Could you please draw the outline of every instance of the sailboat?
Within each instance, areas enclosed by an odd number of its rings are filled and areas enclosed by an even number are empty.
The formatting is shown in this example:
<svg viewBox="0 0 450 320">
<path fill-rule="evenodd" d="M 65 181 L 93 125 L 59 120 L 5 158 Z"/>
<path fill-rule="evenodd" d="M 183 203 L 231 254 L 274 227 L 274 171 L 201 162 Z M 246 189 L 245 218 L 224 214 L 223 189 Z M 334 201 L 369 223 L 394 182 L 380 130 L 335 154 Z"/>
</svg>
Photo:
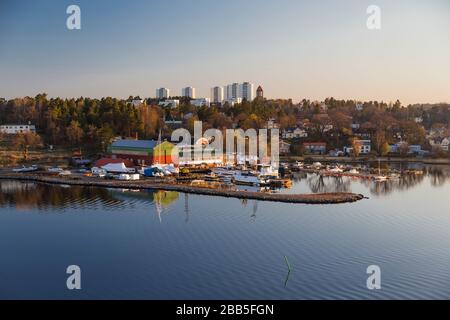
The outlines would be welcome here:
<svg viewBox="0 0 450 320">
<path fill-rule="evenodd" d="M 388 180 L 388 177 L 383 175 L 381 175 L 380 160 L 378 160 L 378 175 L 374 177 L 374 180 L 377 182 L 384 182 Z"/>
</svg>

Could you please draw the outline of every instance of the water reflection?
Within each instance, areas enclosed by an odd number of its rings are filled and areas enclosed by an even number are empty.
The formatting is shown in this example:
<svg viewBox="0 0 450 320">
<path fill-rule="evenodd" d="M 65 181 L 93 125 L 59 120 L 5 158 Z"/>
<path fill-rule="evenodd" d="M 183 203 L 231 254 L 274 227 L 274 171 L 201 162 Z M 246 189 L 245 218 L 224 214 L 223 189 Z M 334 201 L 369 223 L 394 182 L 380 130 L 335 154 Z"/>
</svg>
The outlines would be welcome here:
<svg viewBox="0 0 450 320">
<path fill-rule="evenodd" d="M 390 180 L 383 182 L 375 182 L 371 180 L 366 180 L 347 177 L 329 177 L 316 174 L 297 174 L 293 176 L 293 181 L 298 184 L 304 182 L 312 193 L 351 192 L 353 184 L 359 184 L 367 188 L 372 195 L 380 196 L 389 194 L 400 191 L 406 191 L 419 185 L 429 180 L 432 187 L 439 187 L 444 186 L 446 182 L 450 181 L 450 170 L 448 166 L 426 166 L 422 164 L 415 164 L 408 166 L 398 164 L 390 166 L 389 169 L 394 170 L 400 173 L 400 178 Z M 383 168 L 387 169 L 388 167 Z"/>
<path fill-rule="evenodd" d="M 72 208 L 97 210 L 98 209 L 122 209 L 133 208 L 138 204 L 144 204 L 155 205 L 156 211 L 160 214 L 166 212 L 169 207 L 179 199 L 179 193 L 172 191 L 145 191 L 122 189 L 112 189 L 94 188 L 78 186 L 62 186 L 39 183 L 4 180 L 0 182 L 0 207 L 14 207 L 20 211 L 24 211 L 36 208 L 43 211 L 51 209 L 67 209 Z M 186 210 L 188 215 L 187 201 L 186 203 Z"/>
</svg>

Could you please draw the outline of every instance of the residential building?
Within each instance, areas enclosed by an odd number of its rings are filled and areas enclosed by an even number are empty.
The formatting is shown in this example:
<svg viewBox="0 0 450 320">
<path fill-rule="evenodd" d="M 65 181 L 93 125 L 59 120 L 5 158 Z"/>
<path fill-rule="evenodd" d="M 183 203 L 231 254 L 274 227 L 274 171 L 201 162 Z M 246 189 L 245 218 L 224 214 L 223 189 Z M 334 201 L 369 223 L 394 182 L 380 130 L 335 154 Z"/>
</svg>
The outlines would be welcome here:
<svg viewBox="0 0 450 320">
<path fill-rule="evenodd" d="M 131 103 L 134 107 L 138 107 L 146 103 L 145 102 L 143 99 L 137 98 L 135 98 L 129 101 L 129 103 Z"/>
<path fill-rule="evenodd" d="M 225 91 L 226 91 L 225 94 L 226 100 L 229 100 L 241 98 L 240 89 L 240 84 L 238 83 L 232 83 L 234 84 L 227 85 Z"/>
<path fill-rule="evenodd" d="M 307 138 L 308 136 L 308 135 L 307 131 L 301 128 L 297 127 L 293 128 L 288 128 L 282 131 L 282 138 L 287 139 L 294 139 Z"/>
<path fill-rule="evenodd" d="M 370 153 L 371 151 L 371 140 L 355 140 L 353 145 L 357 147 L 358 149 L 358 154 L 362 155 L 366 155 Z M 351 154 L 354 148 L 354 147 L 345 146 L 343 150 L 345 154 Z"/>
<path fill-rule="evenodd" d="M 156 89 L 156 98 L 159 99 L 166 99 L 170 97 L 170 89 L 166 88 L 160 88 Z"/>
<path fill-rule="evenodd" d="M 279 153 L 283 155 L 285 155 L 290 154 L 290 150 L 291 144 L 285 141 L 281 140 L 279 142 Z"/>
<path fill-rule="evenodd" d="M 224 103 L 228 103 L 231 106 L 235 106 L 233 105 L 242 103 L 242 98 L 232 98 L 224 100 Z"/>
<path fill-rule="evenodd" d="M 254 86 L 253 84 L 248 82 L 244 82 L 241 86 L 241 97 L 244 101 L 244 99 L 248 101 L 253 101 L 255 97 L 254 94 Z"/>
<path fill-rule="evenodd" d="M 192 99 L 196 99 L 196 89 L 192 87 L 184 87 L 186 88 L 182 88 L 181 96 L 183 97 L 187 97 Z"/>
<path fill-rule="evenodd" d="M 276 123 L 276 119 L 274 118 L 270 118 L 267 122 L 267 128 L 268 130 L 273 129 L 279 129 L 279 125 L 280 124 Z"/>
<path fill-rule="evenodd" d="M 241 84 L 237 83 L 234 83 L 226 86 L 225 93 L 225 98 L 230 101 L 230 100 L 239 98 L 242 100 L 253 101 L 255 96 L 254 93 L 254 87 L 253 83 L 245 82 Z"/>
<path fill-rule="evenodd" d="M 212 88 L 211 91 L 211 102 L 215 104 L 220 104 L 223 102 L 224 98 L 224 91 L 223 87 L 215 86 L 217 87 Z"/>
<path fill-rule="evenodd" d="M 159 102 L 159 105 L 163 107 L 177 108 L 179 106 L 180 102 L 178 99 L 169 99 Z"/>
<path fill-rule="evenodd" d="M 194 106 L 199 107 L 205 106 L 209 107 L 210 105 L 210 99 L 208 98 L 201 98 L 197 99 L 191 100 L 191 104 Z"/>
<path fill-rule="evenodd" d="M 0 128 L 0 133 L 9 134 L 15 134 L 32 132 L 36 132 L 36 129 L 34 125 L 29 125 L 31 124 L 25 125 L 14 125 L 8 124 L 10 125 L 1 125 Z"/>
<path fill-rule="evenodd" d="M 306 153 L 313 154 L 318 154 L 322 155 L 326 154 L 326 143 L 324 142 L 306 142 L 302 144 L 304 148 Z"/>
</svg>

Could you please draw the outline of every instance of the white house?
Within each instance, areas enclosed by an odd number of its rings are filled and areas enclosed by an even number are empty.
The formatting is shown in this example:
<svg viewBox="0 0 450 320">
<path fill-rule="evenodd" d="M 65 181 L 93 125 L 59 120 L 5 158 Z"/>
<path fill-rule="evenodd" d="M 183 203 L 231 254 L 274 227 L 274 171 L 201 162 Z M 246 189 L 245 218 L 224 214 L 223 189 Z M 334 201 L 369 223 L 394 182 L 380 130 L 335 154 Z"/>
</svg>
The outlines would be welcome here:
<svg viewBox="0 0 450 320">
<path fill-rule="evenodd" d="M 160 106 L 173 108 L 177 108 L 179 105 L 180 101 L 176 99 L 167 99 L 169 100 L 161 101 L 159 104 Z"/>
<path fill-rule="evenodd" d="M 195 99 L 190 101 L 190 102 L 193 106 L 200 107 L 205 106 L 209 107 L 210 105 L 210 98 L 198 98 L 200 99 Z"/>
<path fill-rule="evenodd" d="M 371 151 L 371 140 L 356 140 L 354 144 L 356 146 L 359 148 L 359 154 L 365 155 L 363 154 L 369 154 Z M 353 151 L 353 147 L 349 147 L 347 146 L 343 148 L 344 153 L 349 154 Z"/>
<path fill-rule="evenodd" d="M 287 139 L 293 139 L 306 138 L 308 137 L 308 133 L 304 129 L 297 127 L 295 128 L 290 128 L 283 130 L 282 134 L 282 138 Z"/>
<path fill-rule="evenodd" d="M 22 133 L 35 132 L 36 130 L 34 125 L 27 124 L 29 125 L 1 125 L 0 128 L 0 133 L 11 134 L 17 134 Z"/>
</svg>

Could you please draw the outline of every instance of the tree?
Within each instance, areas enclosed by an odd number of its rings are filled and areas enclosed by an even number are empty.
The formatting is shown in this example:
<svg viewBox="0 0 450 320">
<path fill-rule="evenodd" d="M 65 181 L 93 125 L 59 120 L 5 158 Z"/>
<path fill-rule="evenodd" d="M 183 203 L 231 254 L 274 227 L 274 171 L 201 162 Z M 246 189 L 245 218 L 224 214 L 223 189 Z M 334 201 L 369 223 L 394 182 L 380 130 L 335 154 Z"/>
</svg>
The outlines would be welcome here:
<svg viewBox="0 0 450 320">
<path fill-rule="evenodd" d="M 33 132 L 26 132 L 28 133 L 24 133 L 16 134 L 13 140 L 13 144 L 17 149 L 25 151 L 24 152 L 24 158 L 28 160 L 28 153 L 30 148 L 35 148 L 41 145 L 42 145 L 42 140 L 40 136 Z"/>
<path fill-rule="evenodd" d="M 72 120 L 69 126 L 66 130 L 66 135 L 68 139 L 68 140 L 72 145 L 75 144 L 79 144 L 81 141 L 84 135 L 84 133 L 79 124 L 78 121 L 76 121 Z"/>
</svg>

